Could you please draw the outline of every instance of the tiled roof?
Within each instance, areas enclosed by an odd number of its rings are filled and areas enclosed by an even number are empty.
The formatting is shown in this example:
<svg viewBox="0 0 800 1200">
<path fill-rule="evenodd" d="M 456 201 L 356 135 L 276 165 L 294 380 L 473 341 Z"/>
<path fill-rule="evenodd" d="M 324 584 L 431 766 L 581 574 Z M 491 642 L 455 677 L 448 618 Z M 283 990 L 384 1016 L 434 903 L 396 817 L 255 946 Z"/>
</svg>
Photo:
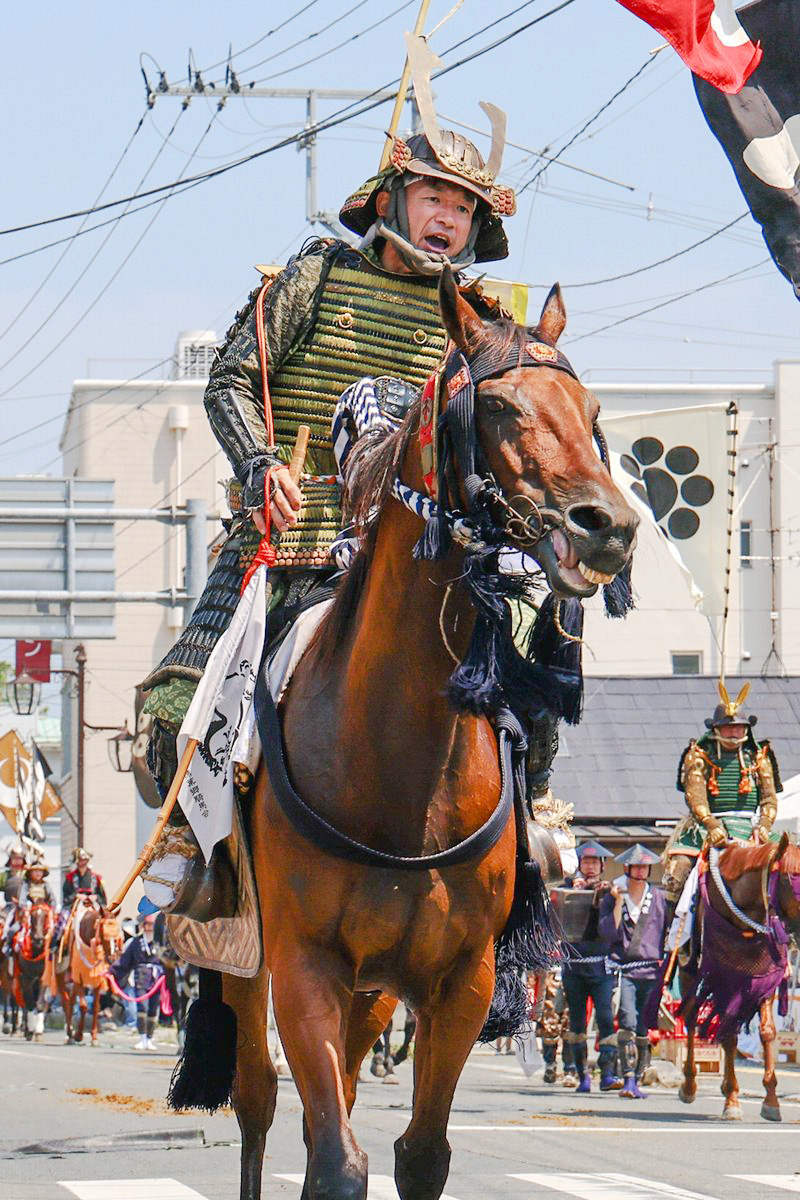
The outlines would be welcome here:
<svg viewBox="0 0 800 1200">
<path fill-rule="evenodd" d="M 718 700 L 716 677 L 700 676 L 630 677 L 586 676 L 584 714 L 579 726 L 560 726 L 560 750 L 554 764 L 552 784 L 555 795 L 574 804 L 576 821 L 626 822 L 680 817 L 686 813 L 684 798 L 675 787 L 678 758 L 690 739 L 705 731 L 704 719 L 711 714 Z M 751 692 L 744 706 L 747 713 L 758 713 L 757 737 L 770 739 L 776 753 L 782 776 L 786 779 L 800 772 L 800 678 L 751 678 Z M 745 680 L 737 676 L 726 681 L 730 694 L 735 697 Z"/>
</svg>

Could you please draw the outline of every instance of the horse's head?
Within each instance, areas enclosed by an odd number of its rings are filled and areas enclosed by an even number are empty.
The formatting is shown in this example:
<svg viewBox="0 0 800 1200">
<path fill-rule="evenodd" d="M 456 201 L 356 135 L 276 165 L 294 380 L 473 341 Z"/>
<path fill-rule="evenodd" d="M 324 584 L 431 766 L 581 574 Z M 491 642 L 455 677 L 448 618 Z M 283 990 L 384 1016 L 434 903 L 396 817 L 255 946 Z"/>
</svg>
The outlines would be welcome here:
<svg viewBox="0 0 800 1200">
<path fill-rule="evenodd" d="M 600 584 L 609 583 L 625 565 L 633 549 L 638 518 L 612 480 L 608 469 L 595 450 L 594 439 L 605 457 L 605 445 L 597 424 L 598 400 L 583 387 L 556 345 L 567 321 L 559 286 L 552 288 L 536 328 L 527 329 L 507 321 L 483 322 L 460 294 L 450 271 L 445 271 L 440 284 L 440 304 L 445 330 L 465 357 L 475 385 L 474 418 L 478 444 L 495 490 L 490 500 L 506 541 L 534 557 L 545 572 L 551 590 L 559 597 L 592 595 Z"/>
<path fill-rule="evenodd" d="M 121 954 L 123 946 L 123 939 L 119 922 L 116 918 L 106 915 L 106 910 L 102 910 L 97 926 L 96 934 L 100 939 L 107 962 L 115 962 Z"/>
<path fill-rule="evenodd" d="M 53 932 L 55 921 L 55 917 L 52 907 L 44 901 L 34 903 L 23 911 L 20 924 L 22 936 L 23 957 L 37 957 L 42 953 L 46 940 Z"/>
</svg>

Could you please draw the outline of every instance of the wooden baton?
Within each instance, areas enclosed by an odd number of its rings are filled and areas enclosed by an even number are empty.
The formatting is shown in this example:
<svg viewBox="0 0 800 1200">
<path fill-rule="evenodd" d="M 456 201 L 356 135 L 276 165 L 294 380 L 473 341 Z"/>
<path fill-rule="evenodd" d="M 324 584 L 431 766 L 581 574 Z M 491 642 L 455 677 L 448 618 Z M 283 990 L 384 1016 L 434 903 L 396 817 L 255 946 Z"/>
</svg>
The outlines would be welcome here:
<svg viewBox="0 0 800 1200">
<path fill-rule="evenodd" d="M 298 483 L 304 467 L 311 431 L 309 425 L 301 424 L 298 428 L 294 447 L 288 469 L 293 482 Z"/>
</svg>

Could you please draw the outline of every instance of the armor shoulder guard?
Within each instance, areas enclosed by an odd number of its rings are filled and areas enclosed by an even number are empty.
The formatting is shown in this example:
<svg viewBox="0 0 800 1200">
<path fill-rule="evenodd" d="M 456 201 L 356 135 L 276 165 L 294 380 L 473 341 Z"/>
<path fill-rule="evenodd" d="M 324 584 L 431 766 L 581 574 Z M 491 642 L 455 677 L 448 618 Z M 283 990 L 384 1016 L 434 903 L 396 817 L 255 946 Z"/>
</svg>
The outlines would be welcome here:
<svg viewBox="0 0 800 1200">
<path fill-rule="evenodd" d="M 333 259 L 343 243 L 330 239 L 311 238 L 306 241 L 296 255 L 292 256 L 285 267 L 273 276 L 272 289 L 282 290 L 304 271 L 315 268 L 317 259 Z M 252 290 L 241 309 L 235 314 L 233 322 L 227 331 L 221 344 L 217 347 L 216 354 L 218 359 L 222 357 L 238 335 L 249 317 L 264 283 L 264 276 Z"/>
<path fill-rule="evenodd" d="M 685 777 L 684 766 L 686 758 L 689 753 L 697 744 L 693 739 L 684 749 L 680 757 L 677 770 L 676 784 L 676 788 L 680 793 L 685 793 Z"/>
<path fill-rule="evenodd" d="M 772 770 L 776 793 L 782 792 L 783 790 L 779 767 L 775 753 L 770 742 L 766 739 L 758 743 L 759 752 L 766 755 L 770 763 Z"/>
</svg>

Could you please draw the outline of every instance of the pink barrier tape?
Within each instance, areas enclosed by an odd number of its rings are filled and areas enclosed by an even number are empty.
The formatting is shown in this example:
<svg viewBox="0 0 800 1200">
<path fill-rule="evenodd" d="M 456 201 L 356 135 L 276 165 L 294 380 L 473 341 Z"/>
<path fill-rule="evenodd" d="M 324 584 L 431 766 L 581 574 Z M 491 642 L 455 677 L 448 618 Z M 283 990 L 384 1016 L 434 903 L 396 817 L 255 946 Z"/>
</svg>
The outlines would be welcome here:
<svg viewBox="0 0 800 1200">
<path fill-rule="evenodd" d="M 130 1002 L 139 1003 L 149 999 L 157 990 L 161 989 L 161 1011 L 166 1016 L 173 1016 L 173 1009 L 165 977 L 161 976 L 148 991 L 139 996 L 126 994 L 119 986 L 112 972 L 108 971 L 105 977 L 109 980 L 113 993 Z"/>
</svg>

